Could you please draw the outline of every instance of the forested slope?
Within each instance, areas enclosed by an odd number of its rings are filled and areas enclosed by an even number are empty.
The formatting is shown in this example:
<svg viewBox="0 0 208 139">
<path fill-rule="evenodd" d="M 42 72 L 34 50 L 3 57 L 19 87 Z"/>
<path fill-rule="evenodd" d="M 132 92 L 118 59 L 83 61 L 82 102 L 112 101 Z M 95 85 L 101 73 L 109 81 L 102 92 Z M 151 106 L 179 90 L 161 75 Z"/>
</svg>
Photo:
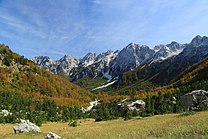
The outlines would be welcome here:
<svg viewBox="0 0 208 139">
<path fill-rule="evenodd" d="M 83 89 L 76 85 L 69 82 L 69 81 L 36 66 L 33 62 L 11 51 L 7 45 L 1 44 L 0 47 L 0 91 L 20 94 L 20 95 L 28 97 L 32 97 L 34 99 L 39 100 L 46 99 L 52 100 L 59 104 L 64 105 L 62 104 L 71 105 L 77 105 L 82 106 L 89 102 L 90 98 L 94 96 L 90 92 Z"/>
</svg>

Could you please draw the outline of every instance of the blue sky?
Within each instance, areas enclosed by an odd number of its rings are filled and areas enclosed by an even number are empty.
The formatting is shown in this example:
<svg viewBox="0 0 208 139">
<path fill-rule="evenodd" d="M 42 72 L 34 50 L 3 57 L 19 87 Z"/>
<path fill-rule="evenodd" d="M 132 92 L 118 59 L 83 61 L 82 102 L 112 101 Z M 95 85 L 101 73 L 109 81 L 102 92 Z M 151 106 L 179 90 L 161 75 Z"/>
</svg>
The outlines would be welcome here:
<svg viewBox="0 0 208 139">
<path fill-rule="evenodd" d="M 9 45 L 12 50 L 28 58 L 41 55 L 46 55 L 54 59 L 59 59 L 65 54 L 69 54 L 75 57 L 83 57 L 86 53 L 91 52 L 101 53 L 110 49 L 113 50 L 119 50 L 121 49 L 131 42 L 149 45 L 147 46 L 153 47 L 158 44 L 166 44 L 172 41 L 177 41 L 183 43 L 189 42 L 195 35 L 208 35 L 208 0 L 0 0 L 0 42 Z"/>
</svg>

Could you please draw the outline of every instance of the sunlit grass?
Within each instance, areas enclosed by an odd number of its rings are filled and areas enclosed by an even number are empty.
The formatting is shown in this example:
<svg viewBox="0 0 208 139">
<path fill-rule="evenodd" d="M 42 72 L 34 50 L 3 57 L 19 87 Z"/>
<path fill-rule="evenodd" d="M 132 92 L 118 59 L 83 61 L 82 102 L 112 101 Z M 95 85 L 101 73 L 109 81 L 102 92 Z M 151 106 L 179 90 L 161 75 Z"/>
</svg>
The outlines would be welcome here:
<svg viewBox="0 0 208 139">
<path fill-rule="evenodd" d="M 139 119 L 140 118 L 134 118 L 131 120 L 125 121 L 121 119 L 110 121 L 99 122 L 95 122 L 92 120 L 84 120 L 76 127 L 72 127 L 68 126 L 68 123 L 51 123 L 43 124 L 41 128 L 42 133 L 38 134 L 34 133 L 18 134 L 14 134 L 12 130 L 13 124 L 8 124 L 4 125 L 0 124 L 0 138 L 8 138 L 6 139 L 13 138 L 18 139 L 35 138 L 39 139 L 44 137 L 49 131 L 53 132 L 65 138 L 76 139 L 76 138 L 83 139 L 81 138 L 88 139 L 125 139 L 154 138 L 158 138 L 167 139 L 172 138 L 181 139 L 185 138 L 189 139 L 202 138 L 208 138 L 208 112 L 202 112 L 183 116 L 178 116 L 182 114 L 173 114 L 161 115 Z"/>
</svg>

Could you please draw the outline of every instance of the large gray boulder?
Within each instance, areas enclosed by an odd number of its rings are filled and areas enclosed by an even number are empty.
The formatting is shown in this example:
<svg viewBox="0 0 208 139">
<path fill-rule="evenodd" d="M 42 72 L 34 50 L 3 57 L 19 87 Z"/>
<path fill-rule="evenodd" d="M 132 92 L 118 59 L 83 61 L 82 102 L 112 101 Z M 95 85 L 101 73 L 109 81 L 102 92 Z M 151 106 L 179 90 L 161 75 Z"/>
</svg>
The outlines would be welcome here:
<svg viewBox="0 0 208 139">
<path fill-rule="evenodd" d="M 208 91 L 200 90 L 195 90 L 182 96 L 181 97 L 181 101 L 184 106 L 190 109 L 197 109 L 199 104 L 199 103 L 208 104 Z M 202 102 L 199 102 L 200 101 Z"/>
<path fill-rule="evenodd" d="M 22 120 L 21 118 L 20 122 L 21 120 L 21 123 L 13 127 L 13 129 L 15 133 L 30 132 L 41 132 L 40 128 L 34 124 L 32 123 L 28 120 Z"/>
<path fill-rule="evenodd" d="M 54 133 L 50 132 L 45 136 L 45 139 L 61 139 L 61 137 Z"/>
</svg>

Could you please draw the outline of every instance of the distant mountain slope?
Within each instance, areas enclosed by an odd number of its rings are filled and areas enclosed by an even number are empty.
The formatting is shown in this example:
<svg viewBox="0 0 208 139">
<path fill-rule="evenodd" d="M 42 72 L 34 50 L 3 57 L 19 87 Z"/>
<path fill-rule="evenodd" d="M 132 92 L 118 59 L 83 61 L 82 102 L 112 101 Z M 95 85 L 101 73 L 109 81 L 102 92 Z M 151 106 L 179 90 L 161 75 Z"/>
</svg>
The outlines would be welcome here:
<svg viewBox="0 0 208 139">
<path fill-rule="evenodd" d="M 109 50 L 109 51 L 101 53 L 102 54 L 97 55 L 94 53 L 89 53 L 83 58 L 81 60 L 78 67 L 73 68 L 71 71 L 70 76 L 71 81 L 77 81 L 78 79 L 82 79 L 83 77 L 88 76 L 91 78 L 97 77 L 101 77 L 107 80 L 111 80 L 112 79 L 112 75 L 110 73 L 110 65 L 112 60 L 117 56 L 118 52 L 119 51 L 114 52 Z"/>
<path fill-rule="evenodd" d="M 206 79 L 208 79 L 208 58 L 205 58 L 207 59 L 203 60 L 196 64 L 190 67 L 181 73 L 178 77 L 173 83 L 173 85 L 178 86 L 185 85 L 183 84 L 188 84 L 198 81 Z"/>
<path fill-rule="evenodd" d="M 47 98 L 56 102 L 59 104 L 76 105 L 83 105 L 88 102 L 92 96 L 92 94 L 76 85 L 71 83 L 68 81 L 58 76 L 40 68 L 31 61 L 24 58 L 24 57 L 12 52 L 8 46 L 1 44 L 0 47 L 0 91 L 9 92 L 20 94 L 24 96 L 31 96 L 35 99 L 39 100 Z M 49 59 L 45 58 L 46 62 L 51 63 Z M 68 57 L 65 58 L 68 59 Z"/>
<path fill-rule="evenodd" d="M 195 64 L 208 57 L 208 37 L 205 37 L 197 36 L 190 42 L 192 43 L 187 44 L 183 51 L 179 54 L 170 58 L 167 59 L 161 62 L 157 62 L 153 63 L 149 62 L 142 65 L 132 71 L 129 71 L 121 75 L 119 79 L 119 84 L 122 85 L 132 84 L 133 83 L 140 80 L 149 81 L 155 84 L 160 85 L 166 85 L 177 79 L 180 74 L 185 70 Z"/>
<path fill-rule="evenodd" d="M 130 44 L 126 46 L 126 47 L 122 49 L 111 63 L 111 65 L 110 70 L 111 74 L 114 78 L 118 76 L 122 73 L 129 70 L 133 69 L 144 63 L 149 59 L 152 57 L 155 52 L 155 51 L 149 48 L 148 46 L 144 45 L 141 46 L 137 44 L 131 43 Z"/>
<path fill-rule="evenodd" d="M 171 57 L 175 55 L 177 55 L 181 53 L 186 46 L 186 44 L 180 44 L 176 42 L 171 42 L 170 44 L 164 45 L 158 45 L 154 47 L 154 49 L 156 52 L 150 60 L 150 61 L 154 61 L 154 62 L 158 61 L 162 61 Z"/>
</svg>

